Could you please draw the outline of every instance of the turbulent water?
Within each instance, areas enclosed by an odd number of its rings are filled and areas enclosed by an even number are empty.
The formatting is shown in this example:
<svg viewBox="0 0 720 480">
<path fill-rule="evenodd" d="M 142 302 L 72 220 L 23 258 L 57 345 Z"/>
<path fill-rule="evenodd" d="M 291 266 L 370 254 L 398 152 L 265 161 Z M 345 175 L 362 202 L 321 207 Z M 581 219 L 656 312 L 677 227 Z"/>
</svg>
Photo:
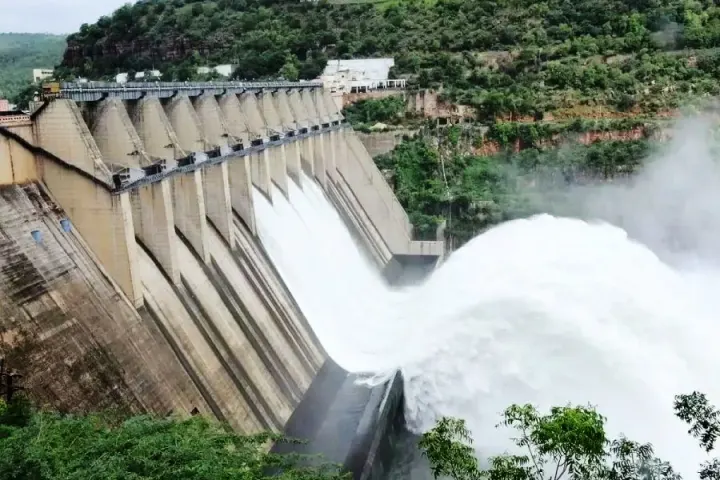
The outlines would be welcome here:
<svg viewBox="0 0 720 480">
<path fill-rule="evenodd" d="M 670 462 L 686 478 L 696 478 L 697 464 L 706 458 L 672 411 L 673 395 L 700 389 L 720 404 L 720 383 L 715 377 L 720 361 L 716 348 L 720 307 L 720 272 L 710 262 L 696 261 L 689 267 L 664 263 L 656 252 L 629 237 L 623 229 L 608 224 L 545 215 L 509 222 L 480 235 L 456 252 L 422 285 L 400 292 L 390 292 L 359 251 L 339 217 L 314 182 L 304 176 L 302 190 L 291 183 L 288 203 L 279 191 L 273 191 L 273 206 L 257 192 L 255 198 L 260 235 L 272 258 L 330 355 L 347 370 L 380 373 L 402 369 L 406 382 L 406 415 L 412 429 L 419 432 L 431 427 L 440 414 L 465 418 L 473 431 L 480 456 L 502 453 L 511 446 L 506 432 L 495 429 L 499 412 L 512 403 L 532 403 L 544 410 L 553 405 L 592 403 L 608 418 L 609 435 L 624 434 L 635 440 L 654 443 L 657 455 Z M 697 216 L 699 224 L 685 225 L 685 230 L 702 231 L 702 218 Z M 654 224 L 662 228 L 661 217 Z"/>
</svg>

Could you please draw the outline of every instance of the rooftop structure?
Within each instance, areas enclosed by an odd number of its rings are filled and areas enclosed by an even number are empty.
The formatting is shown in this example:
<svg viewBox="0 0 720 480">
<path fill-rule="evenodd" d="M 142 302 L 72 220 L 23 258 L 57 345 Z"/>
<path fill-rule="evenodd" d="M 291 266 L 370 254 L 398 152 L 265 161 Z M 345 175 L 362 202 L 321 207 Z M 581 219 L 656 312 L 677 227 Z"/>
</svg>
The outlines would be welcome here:
<svg viewBox="0 0 720 480">
<path fill-rule="evenodd" d="M 328 77 L 335 76 L 341 73 L 350 73 L 357 80 L 363 79 L 378 80 L 385 80 L 389 78 L 389 69 L 395 65 L 393 58 L 380 58 L 376 59 L 363 59 L 341 60 L 329 60 L 323 72 L 322 77 Z"/>
<path fill-rule="evenodd" d="M 220 75 L 226 77 L 230 77 L 237 67 L 237 65 L 229 64 L 225 64 L 221 65 L 218 65 L 214 67 L 209 67 L 205 66 L 197 68 L 197 74 L 208 74 L 214 71 Z"/>
<path fill-rule="evenodd" d="M 37 83 L 51 77 L 55 74 L 53 69 L 40 69 L 33 69 L 32 74 L 34 83 Z"/>
<path fill-rule="evenodd" d="M 161 71 L 156 70 L 136 72 L 133 78 L 134 80 L 149 79 L 159 79 L 162 75 Z M 115 79 L 116 83 L 124 84 L 128 82 L 129 78 L 129 73 L 125 72 L 116 75 Z M 85 81 L 77 83 L 87 83 L 87 79 L 82 79 Z"/>
<path fill-rule="evenodd" d="M 394 64 L 394 58 L 381 58 L 375 59 L 329 60 L 320 78 L 323 82 L 324 86 L 334 93 L 349 93 L 362 92 L 370 90 L 404 88 L 406 81 L 402 79 L 389 79 L 389 70 Z"/>
</svg>

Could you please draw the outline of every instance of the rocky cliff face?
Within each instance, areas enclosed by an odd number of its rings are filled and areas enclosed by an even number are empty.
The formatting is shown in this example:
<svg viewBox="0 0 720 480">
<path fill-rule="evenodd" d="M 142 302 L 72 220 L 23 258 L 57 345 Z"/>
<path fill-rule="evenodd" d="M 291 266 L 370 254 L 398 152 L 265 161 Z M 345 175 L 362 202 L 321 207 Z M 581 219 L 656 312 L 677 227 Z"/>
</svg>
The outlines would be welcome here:
<svg viewBox="0 0 720 480">
<path fill-rule="evenodd" d="M 569 135 L 554 135 L 552 138 L 540 141 L 536 146 L 543 147 L 556 147 L 565 143 L 574 142 L 584 145 L 589 145 L 596 142 L 615 141 L 626 141 L 639 140 L 648 136 L 653 139 L 661 141 L 666 141 L 670 139 L 672 133 L 669 128 L 661 129 L 651 132 L 642 127 L 638 127 L 630 130 L 604 131 L 591 131 Z M 472 154 L 477 155 L 488 156 L 496 154 L 502 151 L 502 146 L 497 142 L 490 140 L 484 140 L 480 146 L 471 147 Z M 530 146 L 523 144 L 520 139 L 516 139 L 512 146 L 512 152 L 518 152 Z"/>
<path fill-rule="evenodd" d="M 63 65 L 72 68 L 79 68 L 89 59 L 111 68 L 115 66 L 119 68 L 126 67 L 126 63 L 129 57 L 132 57 L 134 62 L 170 62 L 186 58 L 196 51 L 202 56 L 206 56 L 212 51 L 218 48 L 222 48 L 222 45 L 217 45 L 210 41 L 193 41 L 183 36 L 171 35 L 163 38 L 160 42 L 153 42 L 143 39 L 128 41 L 113 41 L 106 38 L 99 42 L 89 45 L 77 41 L 70 38 L 63 59 Z"/>
</svg>

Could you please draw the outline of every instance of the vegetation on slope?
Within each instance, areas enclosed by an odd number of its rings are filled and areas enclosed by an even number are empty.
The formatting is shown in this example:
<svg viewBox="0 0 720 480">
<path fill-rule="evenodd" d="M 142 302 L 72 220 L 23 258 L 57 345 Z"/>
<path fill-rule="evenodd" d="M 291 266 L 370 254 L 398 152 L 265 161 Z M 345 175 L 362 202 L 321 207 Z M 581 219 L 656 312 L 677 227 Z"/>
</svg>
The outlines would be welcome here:
<svg viewBox="0 0 720 480">
<path fill-rule="evenodd" d="M 416 228 L 416 234 L 421 238 L 432 238 L 441 222 L 446 222 L 445 234 L 452 248 L 458 247 L 486 229 L 503 221 L 538 213 L 548 206 L 554 192 L 561 193 L 568 184 L 595 182 L 632 174 L 657 145 L 651 139 L 619 140 L 582 144 L 571 139 L 560 149 L 540 144 L 538 130 L 545 135 L 558 131 L 567 133 L 580 126 L 605 125 L 612 122 L 587 122 L 580 121 L 566 125 L 564 131 L 557 126 L 549 127 L 543 132 L 533 124 L 528 127 L 538 143 L 520 151 L 507 148 L 495 155 L 474 154 L 463 142 L 478 143 L 477 137 L 466 138 L 459 126 L 406 140 L 390 153 L 376 158 L 377 166 L 390 174 L 390 182 Z M 528 133 L 525 127 L 514 124 L 497 124 L 485 133 L 506 148 L 514 142 L 518 131 Z"/>
<path fill-rule="evenodd" d="M 0 98 L 7 98 L 15 102 L 18 94 L 32 82 L 32 69 L 37 68 L 53 68 L 60 63 L 66 45 L 64 36 L 41 34 L 30 34 L 0 33 Z"/>
<path fill-rule="evenodd" d="M 718 93 L 717 78 L 720 58 L 714 48 L 720 46 L 720 9 L 711 0 L 581 0 L 574 2 L 555 0 L 455 0 L 386 2 L 379 4 L 336 4 L 274 0 L 143 0 L 125 7 L 70 36 L 62 74 L 96 77 L 113 75 L 119 71 L 161 69 L 167 79 L 187 80 L 199 64 L 238 63 L 237 77 L 249 79 L 270 77 L 313 78 L 320 73 L 328 58 L 351 58 L 390 55 L 397 59 L 393 75 L 408 76 L 417 87 L 443 86 L 450 98 L 476 106 L 482 116 L 513 115 L 534 115 L 577 104 L 602 105 L 618 110 L 673 108 L 690 96 Z"/>
<path fill-rule="evenodd" d="M 377 123 L 394 124 L 398 124 L 405 121 L 406 100 L 401 96 L 390 96 L 379 99 L 368 99 L 359 101 L 344 108 L 343 114 L 348 121 L 356 128 Z"/>
<path fill-rule="evenodd" d="M 127 418 L 109 413 L 73 416 L 31 411 L 23 401 L 13 400 L 9 405 L 0 399 L 0 478 L 20 480 L 52 480 L 63 479 L 86 480 L 128 479 L 169 480 L 275 479 L 282 480 L 335 480 L 346 479 L 334 465 L 323 465 L 316 467 L 303 466 L 302 457 L 286 456 L 267 453 L 269 441 L 281 440 L 277 436 L 268 434 L 246 436 L 237 434 L 222 426 L 200 417 L 186 419 L 139 416 Z M 281 472 L 276 477 L 272 472 Z"/>
</svg>

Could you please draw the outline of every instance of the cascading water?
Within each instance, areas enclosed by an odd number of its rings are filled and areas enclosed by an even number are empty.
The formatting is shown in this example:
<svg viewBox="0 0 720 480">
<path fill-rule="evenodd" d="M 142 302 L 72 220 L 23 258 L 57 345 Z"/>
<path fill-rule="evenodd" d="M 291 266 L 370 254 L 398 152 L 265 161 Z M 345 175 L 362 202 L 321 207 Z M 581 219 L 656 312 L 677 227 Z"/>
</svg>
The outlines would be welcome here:
<svg viewBox="0 0 720 480">
<path fill-rule="evenodd" d="M 279 191 L 273 191 L 274 206 L 256 191 L 255 200 L 260 238 L 330 355 L 347 370 L 383 373 L 400 367 L 405 379 L 407 419 L 411 428 L 419 432 L 431 427 L 441 414 L 465 418 L 474 434 L 476 447 L 482 457 L 511 449 L 508 432 L 494 428 L 501 411 L 511 403 L 532 403 L 544 410 L 554 405 L 592 403 L 608 420 L 608 432 L 612 437 L 622 433 L 634 440 L 653 443 L 659 457 L 670 462 L 686 478 L 695 478 L 698 464 L 706 458 L 672 411 L 673 395 L 699 389 L 720 403 L 720 386 L 713 376 L 720 365 L 720 356 L 715 353 L 717 313 L 720 309 L 720 271 L 694 263 L 692 269 L 664 263 L 653 251 L 628 237 L 624 230 L 609 224 L 544 215 L 508 222 L 479 236 L 457 251 L 423 285 L 400 292 L 390 291 L 358 250 L 341 220 L 313 180 L 303 177 L 303 191 L 291 182 L 288 203 Z"/>
<path fill-rule="evenodd" d="M 397 303 L 398 297 L 388 290 L 376 269 L 370 265 L 358 248 L 337 212 L 328 201 L 314 180 L 303 174 L 302 189 L 293 181 L 289 182 L 289 202 L 276 186 L 272 186 L 272 204 L 257 190 L 253 191 L 259 235 L 272 260 L 325 348 L 335 361 L 349 372 L 375 372 L 386 369 L 394 370 L 397 364 L 389 362 L 386 353 L 391 348 L 383 340 L 392 338 L 389 333 L 399 325 L 394 322 L 384 322 L 391 304 Z M 354 329 L 353 325 L 368 325 L 368 329 Z"/>
</svg>

